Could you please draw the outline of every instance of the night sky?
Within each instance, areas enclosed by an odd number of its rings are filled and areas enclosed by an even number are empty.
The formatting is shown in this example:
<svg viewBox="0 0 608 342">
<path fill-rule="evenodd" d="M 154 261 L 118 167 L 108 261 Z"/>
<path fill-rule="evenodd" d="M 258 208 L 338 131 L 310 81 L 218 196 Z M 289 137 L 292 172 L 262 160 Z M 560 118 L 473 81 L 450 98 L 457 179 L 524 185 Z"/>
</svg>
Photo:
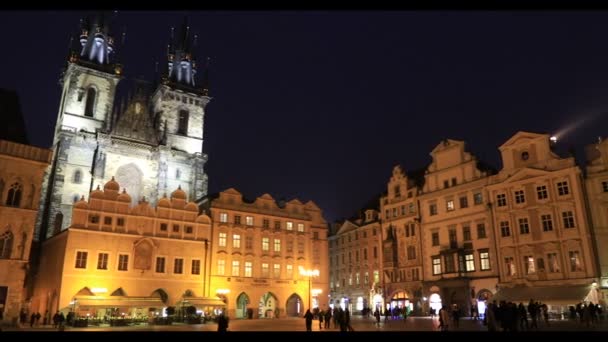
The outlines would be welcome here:
<svg viewBox="0 0 608 342">
<path fill-rule="evenodd" d="M 312 200 L 322 209 L 328 221 L 351 216 L 374 196 L 385 190 L 394 165 L 400 163 L 406 170 L 424 167 L 431 161 L 429 153 L 444 137 L 466 141 L 469 152 L 500 169 L 499 146 L 519 130 L 559 135 L 559 147 L 565 151 L 574 146 L 578 152 L 608 132 L 608 12 L 540 12 L 432 11 L 412 12 L 352 11 L 250 11 L 132 12 L 119 10 L 112 30 L 116 38 L 126 25 L 126 45 L 121 52 L 126 77 L 153 78 L 155 62 L 164 67 L 170 26 L 179 27 L 188 14 L 192 32 L 199 35 L 197 53 L 199 64 L 211 56 L 210 95 L 213 99 L 207 107 L 204 150 L 210 158 L 206 166 L 211 193 L 234 187 L 251 199 L 269 192 L 274 198 Z M 65 64 L 70 33 L 78 33 L 79 21 L 87 12 L 0 12 L 1 66 L 0 87 L 18 90 L 31 144 L 49 147 L 60 100 L 59 75 Z"/>
</svg>

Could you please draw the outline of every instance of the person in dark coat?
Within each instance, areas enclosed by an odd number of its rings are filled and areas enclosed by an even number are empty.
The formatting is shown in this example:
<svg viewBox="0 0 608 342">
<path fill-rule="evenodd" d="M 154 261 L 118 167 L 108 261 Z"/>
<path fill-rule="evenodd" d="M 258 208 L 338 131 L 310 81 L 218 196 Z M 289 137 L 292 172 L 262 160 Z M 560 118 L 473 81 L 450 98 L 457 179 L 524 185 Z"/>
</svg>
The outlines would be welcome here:
<svg viewBox="0 0 608 342">
<path fill-rule="evenodd" d="M 312 331 L 312 325 L 313 315 L 310 310 L 309 308 L 304 315 L 306 327 L 306 331 Z"/>
<path fill-rule="evenodd" d="M 218 320 L 218 332 L 227 332 L 229 321 L 227 317 L 225 316 L 223 312 L 219 315 Z"/>
</svg>

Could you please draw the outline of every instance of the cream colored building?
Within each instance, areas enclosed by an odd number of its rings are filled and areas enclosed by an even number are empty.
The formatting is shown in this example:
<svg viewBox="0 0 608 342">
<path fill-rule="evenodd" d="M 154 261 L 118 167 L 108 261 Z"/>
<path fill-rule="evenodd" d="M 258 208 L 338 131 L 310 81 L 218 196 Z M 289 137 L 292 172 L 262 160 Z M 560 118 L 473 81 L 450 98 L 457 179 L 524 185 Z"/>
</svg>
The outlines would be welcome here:
<svg viewBox="0 0 608 342">
<path fill-rule="evenodd" d="M 351 220 L 346 220 L 338 225 L 336 232 L 329 237 L 330 290 L 330 302 L 334 307 L 339 305 L 344 309 L 348 308 L 351 314 L 360 314 L 364 308 L 373 310 L 377 307 L 383 307 L 384 303 L 381 280 L 382 264 L 381 257 L 382 253 L 381 246 L 381 228 L 377 210 L 368 209 L 363 212 L 363 217 Z"/>
<path fill-rule="evenodd" d="M 606 305 L 606 295 L 608 291 L 608 248 L 602 248 L 608 245 L 608 141 L 601 140 L 597 143 L 587 147 L 587 164 L 586 191 L 589 208 L 594 229 L 594 236 L 595 242 L 594 249 L 599 267 L 598 268 L 599 283 L 597 285 L 601 289 L 598 300 L 602 305 Z"/>
<path fill-rule="evenodd" d="M 582 174 L 573 157 L 563 158 L 553 153 L 548 135 L 519 131 L 500 147 L 503 167 L 487 188 L 492 207 L 493 223 L 498 253 L 500 275 L 499 290 L 494 299 L 527 302 L 532 298 L 548 304 L 551 311 L 559 313 L 568 307 L 589 298 L 597 270 L 591 236 L 591 230 L 585 207 L 584 184 Z"/>
<path fill-rule="evenodd" d="M 201 310 L 224 305 L 218 298 L 208 298 L 209 288 L 207 266 L 211 259 L 210 254 L 211 220 L 207 215 L 199 215 L 199 208 L 195 203 L 187 201 L 186 193 L 178 188 L 170 196 L 159 199 L 155 209 L 143 197 L 135 207 L 131 205 L 131 196 L 112 178 L 103 187 L 91 192 L 88 201 L 83 198 L 74 203 L 70 227 L 46 240 L 42 246 L 41 271 L 37 280 L 32 301 L 32 309 L 40 312 L 75 311 L 77 316 L 102 317 L 126 317 L 144 320 L 148 317 L 164 315 L 163 307 L 172 306 L 177 307 L 194 305 Z"/>
<path fill-rule="evenodd" d="M 0 325 L 4 322 L 16 322 L 21 309 L 25 299 L 24 284 L 30 256 L 30 251 L 35 222 L 39 203 L 38 199 L 40 195 L 44 173 L 51 160 L 52 150 L 6 141 L 0 139 Z"/>
<path fill-rule="evenodd" d="M 423 303 L 422 291 L 423 270 L 422 239 L 420 227 L 419 204 L 418 200 L 421 176 L 421 170 L 407 174 L 400 166 L 394 166 L 392 175 L 387 185 L 387 194 L 380 199 L 380 211 L 383 216 L 381 221 L 382 231 L 382 265 L 383 270 L 380 280 L 384 298 L 386 302 L 384 308 L 406 308 L 417 313 L 421 311 Z"/>
<path fill-rule="evenodd" d="M 210 210 L 213 221 L 210 294 L 222 297 L 227 302 L 227 313 L 229 317 L 240 318 L 250 315 L 254 318 L 266 318 L 304 315 L 305 309 L 318 307 L 322 309 L 328 307 L 329 281 L 328 248 L 327 241 L 328 228 L 320 209 L 311 201 L 304 204 L 295 199 L 285 203 L 278 203 L 270 195 L 265 194 L 250 202 L 244 200 L 242 195 L 233 188 L 222 192 L 215 198 L 210 198 L 202 205 Z"/>
<path fill-rule="evenodd" d="M 469 315 L 472 307 L 480 305 L 479 312 L 485 312 L 485 300 L 494 293 L 498 279 L 498 265 L 495 249 L 491 213 L 486 204 L 488 199 L 485 190 L 493 170 L 479 161 L 470 153 L 466 151 L 464 141 L 446 139 L 439 143 L 431 152 L 432 162 L 426 170 L 424 186 L 419 197 L 422 222 L 422 241 L 423 245 L 425 310 L 434 309 L 436 313 L 443 305 L 458 305 L 464 315 Z"/>
</svg>

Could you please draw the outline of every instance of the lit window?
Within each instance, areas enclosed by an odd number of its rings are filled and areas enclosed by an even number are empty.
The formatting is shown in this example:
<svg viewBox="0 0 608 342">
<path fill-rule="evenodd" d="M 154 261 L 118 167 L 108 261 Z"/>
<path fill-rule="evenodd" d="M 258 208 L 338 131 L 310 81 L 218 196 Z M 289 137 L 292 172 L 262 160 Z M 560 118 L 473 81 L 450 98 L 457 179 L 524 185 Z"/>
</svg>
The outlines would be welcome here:
<svg viewBox="0 0 608 342">
<path fill-rule="evenodd" d="M 491 269 L 490 262 L 489 253 L 486 249 L 485 251 L 480 251 L 479 256 L 480 254 L 480 267 L 482 271 L 485 270 L 489 270 Z"/>
<path fill-rule="evenodd" d="M 245 271 L 244 276 L 247 277 L 252 277 L 252 262 L 245 262 Z"/>
<path fill-rule="evenodd" d="M 232 276 L 239 276 L 240 274 L 240 263 L 238 260 L 234 260 L 233 262 L 232 260 Z"/>
<path fill-rule="evenodd" d="M 226 247 L 227 233 L 221 233 L 223 232 L 219 233 L 219 237 L 218 246 L 221 247 Z"/>
<path fill-rule="evenodd" d="M 438 257 L 433 257 L 432 259 L 433 275 L 436 275 L 441 274 L 441 259 Z"/>
<path fill-rule="evenodd" d="M 220 213 L 220 222 L 225 223 L 229 222 L 228 221 L 228 214 L 226 213 Z"/>
<path fill-rule="evenodd" d="M 465 257 L 465 270 L 468 272 L 475 271 L 474 255 L 472 253 L 470 254 L 466 254 Z"/>
<path fill-rule="evenodd" d="M 241 247 L 241 242 L 240 235 L 238 234 L 233 234 L 233 248 L 237 249 Z"/>
</svg>

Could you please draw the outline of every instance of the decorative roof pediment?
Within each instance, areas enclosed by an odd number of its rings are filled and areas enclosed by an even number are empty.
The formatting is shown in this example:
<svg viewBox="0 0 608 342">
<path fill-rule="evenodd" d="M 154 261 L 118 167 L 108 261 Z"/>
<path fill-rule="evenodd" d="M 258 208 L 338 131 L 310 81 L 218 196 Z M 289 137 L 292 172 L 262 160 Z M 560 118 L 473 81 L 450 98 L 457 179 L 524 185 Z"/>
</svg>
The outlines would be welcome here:
<svg viewBox="0 0 608 342">
<path fill-rule="evenodd" d="M 292 200 L 288 202 L 288 204 L 293 205 L 303 205 L 302 202 L 301 202 L 296 198 L 297 199 L 292 199 Z"/>
<path fill-rule="evenodd" d="M 545 176 L 552 173 L 548 171 L 527 167 L 519 170 L 502 182 L 503 183 L 511 183 L 526 179 L 540 177 Z"/>
<path fill-rule="evenodd" d="M 263 194 L 262 196 L 258 197 L 258 199 L 265 200 L 274 201 L 274 198 L 270 195 L 267 193 Z"/>
<path fill-rule="evenodd" d="M 337 235 L 345 234 L 345 233 L 356 230 L 358 227 L 358 226 L 348 220 L 346 220 L 341 226 L 338 230 L 336 234 Z"/>
<path fill-rule="evenodd" d="M 309 210 L 320 210 L 320 208 L 311 200 L 310 200 L 305 204 L 305 208 Z"/>
<path fill-rule="evenodd" d="M 237 195 L 241 195 L 241 193 L 234 188 L 230 188 L 228 189 L 223 192 L 224 194 Z"/>
<path fill-rule="evenodd" d="M 431 152 L 431 154 L 433 154 L 440 151 L 445 150 L 449 148 L 461 145 L 464 145 L 464 141 L 449 139 L 445 139 L 437 145 L 436 146 Z"/>
<path fill-rule="evenodd" d="M 519 131 L 499 147 L 501 151 L 504 149 L 512 146 L 530 144 L 533 140 L 537 140 L 540 138 L 544 138 L 548 139 L 549 138 L 548 134 L 542 134 L 523 131 Z"/>
</svg>

